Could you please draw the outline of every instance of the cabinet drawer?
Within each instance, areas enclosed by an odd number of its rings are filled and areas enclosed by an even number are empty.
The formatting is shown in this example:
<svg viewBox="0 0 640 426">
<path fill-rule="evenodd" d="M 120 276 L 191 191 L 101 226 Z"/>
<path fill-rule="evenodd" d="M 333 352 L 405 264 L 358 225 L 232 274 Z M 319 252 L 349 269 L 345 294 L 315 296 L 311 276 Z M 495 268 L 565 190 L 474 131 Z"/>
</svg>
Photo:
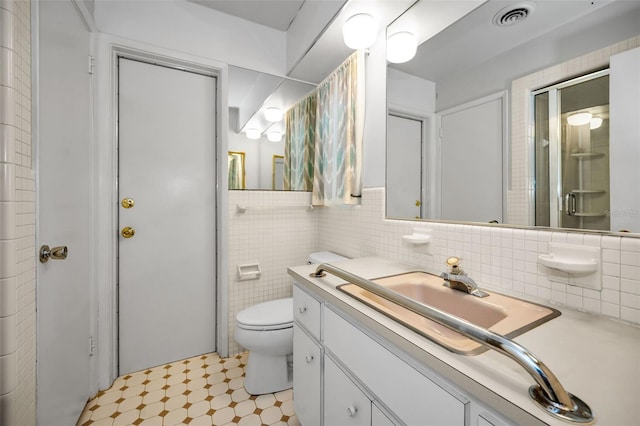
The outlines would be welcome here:
<svg viewBox="0 0 640 426">
<path fill-rule="evenodd" d="M 321 324 L 320 317 L 320 302 L 312 297 L 301 289 L 294 285 L 293 290 L 293 300 L 294 318 L 308 330 L 316 339 L 320 340 L 320 328 Z"/>
<path fill-rule="evenodd" d="M 456 398 L 385 348 L 330 309 L 325 307 L 323 329 L 325 347 L 336 355 L 338 359 L 400 419 L 408 425 L 465 425 L 465 403 Z"/>
<path fill-rule="evenodd" d="M 293 353 L 293 378 L 294 408 L 301 424 L 308 425 L 316 425 L 320 424 L 321 405 L 321 370 L 322 350 L 314 340 L 306 334 L 298 324 L 294 324 Z"/>
<path fill-rule="evenodd" d="M 324 406 L 324 425 L 329 426 L 371 426 L 371 401 L 362 392 L 331 359 L 325 355 L 325 371 Z"/>
</svg>

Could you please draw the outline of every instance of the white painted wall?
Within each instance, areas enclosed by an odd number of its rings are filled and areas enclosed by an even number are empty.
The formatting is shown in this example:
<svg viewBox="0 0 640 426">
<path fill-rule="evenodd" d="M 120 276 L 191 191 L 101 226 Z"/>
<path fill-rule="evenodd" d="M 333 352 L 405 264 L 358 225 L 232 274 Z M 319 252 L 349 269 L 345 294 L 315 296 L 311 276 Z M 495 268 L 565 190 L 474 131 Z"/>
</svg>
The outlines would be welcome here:
<svg viewBox="0 0 640 426">
<path fill-rule="evenodd" d="M 436 87 L 435 83 L 392 68 L 388 66 L 386 79 L 387 85 L 387 102 L 390 109 L 422 116 L 435 112 L 436 102 Z"/>
<path fill-rule="evenodd" d="M 96 1 L 94 14 L 97 27 L 100 32 L 212 59 L 273 74 L 284 75 L 286 66 L 285 33 L 213 10 L 194 3 L 177 0 L 164 1 Z"/>
</svg>

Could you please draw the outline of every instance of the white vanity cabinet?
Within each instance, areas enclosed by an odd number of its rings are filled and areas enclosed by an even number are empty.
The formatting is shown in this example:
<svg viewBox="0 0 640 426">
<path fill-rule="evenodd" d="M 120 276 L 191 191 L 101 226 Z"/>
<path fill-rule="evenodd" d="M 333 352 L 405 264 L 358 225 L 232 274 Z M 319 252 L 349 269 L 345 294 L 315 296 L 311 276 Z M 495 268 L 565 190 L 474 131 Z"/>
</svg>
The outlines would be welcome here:
<svg viewBox="0 0 640 426">
<path fill-rule="evenodd" d="M 435 426 L 507 426 L 508 422 L 498 421 L 501 417 L 458 390 L 444 379 L 408 357 L 404 356 L 387 342 L 383 344 L 375 335 L 365 331 L 344 313 L 338 309 L 308 293 L 297 285 L 294 288 L 294 408 L 302 426 L 324 425 L 329 426 L 367 425 L 376 426 L 406 425 Z"/>
</svg>

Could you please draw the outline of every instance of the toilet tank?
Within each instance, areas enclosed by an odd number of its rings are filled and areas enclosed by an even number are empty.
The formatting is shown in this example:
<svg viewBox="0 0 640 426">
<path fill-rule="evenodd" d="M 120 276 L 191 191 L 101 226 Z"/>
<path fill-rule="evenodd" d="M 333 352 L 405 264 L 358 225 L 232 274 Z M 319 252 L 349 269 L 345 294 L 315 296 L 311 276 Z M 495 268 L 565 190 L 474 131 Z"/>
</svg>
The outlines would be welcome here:
<svg viewBox="0 0 640 426">
<path fill-rule="evenodd" d="M 329 251 L 323 251 L 319 252 L 315 252 L 310 254 L 308 258 L 308 264 L 317 264 L 334 262 L 335 261 L 348 260 L 349 258 L 340 255 Z"/>
</svg>

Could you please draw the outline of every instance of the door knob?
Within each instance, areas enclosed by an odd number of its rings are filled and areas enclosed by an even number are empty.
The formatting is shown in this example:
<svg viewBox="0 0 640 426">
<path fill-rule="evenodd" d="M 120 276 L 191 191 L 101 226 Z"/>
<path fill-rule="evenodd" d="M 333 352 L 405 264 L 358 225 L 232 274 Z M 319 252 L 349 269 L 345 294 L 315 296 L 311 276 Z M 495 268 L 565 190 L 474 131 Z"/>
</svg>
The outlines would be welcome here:
<svg viewBox="0 0 640 426">
<path fill-rule="evenodd" d="M 47 245 L 42 245 L 39 252 L 39 259 L 41 263 L 45 263 L 51 258 L 57 260 L 62 260 L 66 259 L 68 254 L 68 250 L 67 246 L 59 246 L 52 249 Z"/>
<path fill-rule="evenodd" d="M 123 198 L 121 202 L 122 207 L 126 209 L 132 208 L 135 204 L 134 200 L 130 198 Z"/>
<path fill-rule="evenodd" d="M 135 234 L 135 230 L 132 228 L 128 226 L 122 229 L 121 234 L 125 239 L 132 238 Z"/>
<path fill-rule="evenodd" d="M 420 207 L 422 204 L 420 200 L 416 200 L 415 202 L 415 206 Z"/>
</svg>

